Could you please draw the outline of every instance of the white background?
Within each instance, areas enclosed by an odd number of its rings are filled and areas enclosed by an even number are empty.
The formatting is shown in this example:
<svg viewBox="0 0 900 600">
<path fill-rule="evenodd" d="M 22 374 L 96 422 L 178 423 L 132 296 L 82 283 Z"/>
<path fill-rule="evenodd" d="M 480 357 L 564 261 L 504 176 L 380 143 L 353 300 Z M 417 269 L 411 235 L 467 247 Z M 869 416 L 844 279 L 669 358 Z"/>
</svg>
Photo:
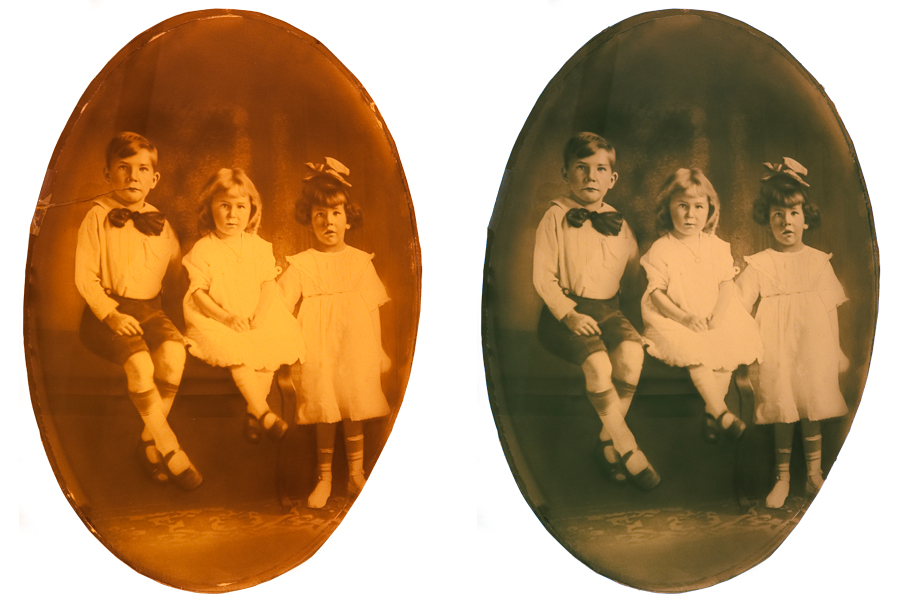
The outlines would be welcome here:
<svg viewBox="0 0 900 600">
<path fill-rule="evenodd" d="M 517 136 L 540 92 L 570 56 L 600 31 L 636 13 L 672 7 L 669 3 L 552 1 L 419 3 L 416 2 L 257 2 L 243 8 L 268 13 L 316 37 L 357 76 L 377 104 L 394 138 L 406 172 L 417 215 L 424 271 L 418 344 L 407 396 L 391 437 L 364 493 L 335 533 L 312 559 L 277 579 L 228 597 L 398 597 L 632 598 L 649 595 L 603 579 L 573 558 L 545 531 L 519 494 L 502 454 L 488 404 L 481 353 L 479 310 L 486 230 L 503 170 Z M 721 12 L 757 28 L 785 46 L 827 90 L 853 141 L 865 176 L 877 224 L 882 262 L 881 309 L 870 377 L 858 416 L 824 490 L 794 532 L 769 560 L 732 580 L 689 595 L 693 598 L 880 597 L 896 594 L 898 515 L 897 423 L 900 412 L 891 374 L 896 371 L 898 241 L 892 225 L 897 217 L 897 91 L 896 9 L 879 9 L 880 3 L 861 0 L 831 8 L 816 2 L 696 2 L 691 8 Z M 5 207 L 10 211 L 3 246 L 3 374 L 18 390 L 16 407 L 7 404 L 2 450 L 4 515 L 4 597 L 25 597 L 164 598 L 188 596 L 137 574 L 107 551 L 89 532 L 63 498 L 43 451 L 30 402 L 23 358 L 21 308 L 29 224 L 52 150 L 85 88 L 113 55 L 142 31 L 178 13 L 212 7 L 201 3 L 153 0 L 141 2 L 81 1 L 23 2 L 4 10 L 2 124 L 0 135 Z"/>
</svg>

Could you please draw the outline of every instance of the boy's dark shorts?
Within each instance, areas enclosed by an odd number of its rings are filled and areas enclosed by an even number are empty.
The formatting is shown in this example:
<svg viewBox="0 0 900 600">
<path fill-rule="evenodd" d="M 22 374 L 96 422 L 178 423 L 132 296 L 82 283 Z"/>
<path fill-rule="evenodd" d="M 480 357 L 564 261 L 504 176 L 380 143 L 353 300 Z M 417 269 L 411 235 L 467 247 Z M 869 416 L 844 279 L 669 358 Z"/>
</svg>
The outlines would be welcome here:
<svg viewBox="0 0 900 600">
<path fill-rule="evenodd" d="M 541 345 L 552 353 L 576 365 L 580 365 L 592 354 L 598 352 L 607 352 L 614 349 L 625 341 L 632 341 L 642 345 L 642 339 L 633 326 L 619 309 L 618 296 L 604 300 L 590 299 L 569 295 L 576 303 L 575 311 L 593 317 L 597 322 L 601 330 L 601 335 L 584 336 L 573 333 L 563 322 L 556 319 L 545 305 L 540 315 L 537 333 Z"/>
<path fill-rule="evenodd" d="M 95 316 L 90 307 L 86 307 L 82 317 L 80 329 L 80 339 L 87 348 L 103 358 L 120 365 L 124 365 L 128 358 L 139 352 L 154 350 L 166 341 L 171 341 L 184 345 L 184 339 L 182 335 L 162 310 L 160 297 L 148 300 L 130 299 L 109 295 L 120 304 L 117 309 L 120 313 L 127 314 L 139 321 L 144 335 L 118 335 Z"/>
</svg>

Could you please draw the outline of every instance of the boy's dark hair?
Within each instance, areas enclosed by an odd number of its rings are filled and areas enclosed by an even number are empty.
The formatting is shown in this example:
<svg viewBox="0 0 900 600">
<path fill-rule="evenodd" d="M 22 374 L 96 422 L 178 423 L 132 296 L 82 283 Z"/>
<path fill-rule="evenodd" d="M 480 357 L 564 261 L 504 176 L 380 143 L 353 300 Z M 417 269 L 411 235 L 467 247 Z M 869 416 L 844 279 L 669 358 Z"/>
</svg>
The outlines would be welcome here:
<svg viewBox="0 0 900 600">
<path fill-rule="evenodd" d="M 572 161 L 590 156 L 594 154 L 599 150 L 606 150 L 609 155 L 610 165 L 611 170 L 615 173 L 616 165 L 616 152 L 611 143 L 604 138 L 592 132 L 580 132 L 569 139 L 563 150 L 564 167 L 568 168 Z"/>
<path fill-rule="evenodd" d="M 127 158 L 136 154 L 142 149 L 146 150 L 150 153 L 151 161 L 154 171 L 157 170 L 158 156 L 158 152 L 155 146 L 146 138 L 139 134 L 131 132 L 120 132 L 109 141 L 106 150 L 106 166 L 110 167 L 115 159 Z"/>
<path fill-rule="evenodd" d="M 804 214 L 804 219 L 810 230 L 814 229 L 821 224 L 821 216 L 819 208 L 808 199 L 805 187 L 800 184 L 792 177 L 785 175 L 781 176 L 772 176 L 761 182 L 760 191 L 753 204 L 753 220 L 759 224 L 768 227 L 770 222 L 770 212 L 772 206 L 791 208 L 800 204 Z"/>
<path fill-rule="evenodd" d="M 311 223 L 311 215 L 313 206 L 332 207 L 343 204 L 345 213 L 347 217 L 347 223 L 353 227 L 359 227 L 362 223 L 362 213 L 357 204 L 351 201 L 348 191 L 348 187 L 327 174 L 316 175 L 304 182 L 301 194 L 295 204 L 295 219 L 301 224 L 308 227 Z"/>
<path fill-rule="evenodd" d="M 707 198 L 709 205 L 709 214 L 702 232 L 715 233 L 718 225 L 720 213 L 720 201 L 711 183 L 699 168 L 680 168 L 663 183 L 659 194 L 656 215 L 656 228 L 659 233 L 671 231 L 674 227 L 670 211 L 670 204 L 673 197 L 678 194 L 685 194 L 694 190 Z"/>
</svg>

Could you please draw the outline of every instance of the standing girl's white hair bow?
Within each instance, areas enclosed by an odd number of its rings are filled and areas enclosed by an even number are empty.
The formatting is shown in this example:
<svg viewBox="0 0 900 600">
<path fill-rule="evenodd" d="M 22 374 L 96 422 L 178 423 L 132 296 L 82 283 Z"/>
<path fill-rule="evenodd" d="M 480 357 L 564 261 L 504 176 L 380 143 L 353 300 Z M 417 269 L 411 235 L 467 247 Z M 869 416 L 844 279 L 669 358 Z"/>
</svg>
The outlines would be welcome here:
<svg viewBox="0 0 900 600">
<path fill-rule="evenodd" d="M 303 181 L 307 181 L 319 175 L 324 175 L 329 176 L 336 180 L 343 185 L 349 187 L 353 186 L 344 178 L 350 176 L 350 169 L 344 165 L 339 161 L 331 157 L 325 156 L 325 164 L 317 163 L 304 163 L 314 172 L 304 177 Z"/>
</svg>

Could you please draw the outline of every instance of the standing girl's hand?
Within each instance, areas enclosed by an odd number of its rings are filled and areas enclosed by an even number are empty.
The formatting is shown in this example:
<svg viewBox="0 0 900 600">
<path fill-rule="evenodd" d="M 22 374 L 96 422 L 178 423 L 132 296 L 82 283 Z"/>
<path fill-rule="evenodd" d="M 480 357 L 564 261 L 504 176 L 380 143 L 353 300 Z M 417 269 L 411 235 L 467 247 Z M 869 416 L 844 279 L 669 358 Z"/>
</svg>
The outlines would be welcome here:
<svg viewBox="0 0 900 600">
<path fill-rule="evenodd" d="M 381 353 L 380 365 L 381 373 L 387 373 L 390 369 L 392 365 L 392 362 L 390 358 L 382 348 Z"/>
<path fill-rule="evenodd" d="M 232 329 L 238 332 L 245 332 L 250 330 L 250 324 L 248 319 L 229 314 L 223 319 L 223 323 Z"/>
<path fill-rule="evenodd" d="M 589 316 L 578 312 L 574 309 L 563 317 L 563 322 L 571 331 L 577 335 L 601 335 L 601 330 L 596 320 Z"/>
<path fill-rule="evenodd" d="M 702 332 L 707 331 L 709 327 L 706 321 L 692 314 L 686 313 L 685 316 L 680 319 L 681 324 L 695 332 Z"/>
</svg>

